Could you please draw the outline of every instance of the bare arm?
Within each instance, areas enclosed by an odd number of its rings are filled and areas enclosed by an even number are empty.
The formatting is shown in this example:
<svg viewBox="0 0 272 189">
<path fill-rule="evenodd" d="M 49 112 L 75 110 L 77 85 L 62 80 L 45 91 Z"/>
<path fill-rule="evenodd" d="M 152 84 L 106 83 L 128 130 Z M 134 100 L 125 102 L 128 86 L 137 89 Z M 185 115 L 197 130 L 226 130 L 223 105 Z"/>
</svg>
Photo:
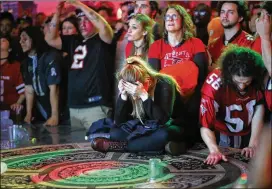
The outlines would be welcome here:
<svg viewBox="0 0 272 189">
<path fill-rule="evenodd" d="M 272 69 L 271 56 L 271 41 L 270 37 L 271 33 L 271 23 L 270 18 L 265 10 L 263 10 L 259 19 L 256 19 L 256 29 L 261 39 L 262 56 L 264 61 L 264 63 L 268 72 L 270 77 L 271 77 L 272 73 Z"/>
<path fill-rule="evenodd" d="M 250 140 L 249 145 L 249 147 L 256 147 L 259 141 L 258 140 L 264 124 L 264 114 L 265 110 L 263 105 L 261 104 L 256 107 L 256 110 L 254 115 L 252 119 L 252 127 Z"/>
<path fill-rule="evenodd" d="M 27 114 L 26 112 L 25 122 L 30 123 L 31 123 L 32 117 L 32 112 L 34 101 L 34 90 L 32 86 L 30 85 L 26 85 L 25 88 L 26 104 L 26 108 Z"/>
<path fill-rule="evenodd" d="M 51 112 L 51 117 L 46 121 L 45 125 L 54 126 L 58 125 L 59 119 L 59 107 L 58 109 L 59 103 L 59 87 L 56 85 L 49 85 L 50 91 L 50 96 Z"/>
<path fill-rule="evenodd" d="M 260 137 L 260 134 L 262 130 L 264 123 L 264 114 L 265 110 L 263 105 L 261 104 L 256 107 L 256 110 L 252 120 L 252 126 L 250 139 L 249 144 L 249 146 L 242 149 L 241 154 L 246 156 L 247 157 L 252 158 L 256 153 L 256 148 L 258 145 Z"/>
<path fill-rule="evenodd" d="M 49 30 L 45 35 L 45 39 L 48 44 L 53 47 L 57 49 L 61 50 L 62 46 L 62 42 L 60 37 L 59 34 L 59 27 L 60 17 L 61 11 L 64 5 L 64 2 L 60 2 L 57 6 L 56 12 L 53 17 L 49 25 Z"/>
<path fill-rule="evenodd" d="M 208 128 L 202 127 L 201 130 L 201 136 L 203 140 L 208 147 L 210 152 L 212 153 L 213 152 L 218 152 L 220 151 L 217 144 L 216 143 L 216 138 L 214 132 L 212 131 Z"/>
<path fill-rule="evenodd" d="M 22 104 L 25 99 L 25 94 L 21 94 L 18 99 L 16 103 L 18 104 Z"/>
<path fill-rule="evenodd" d="M 84 13 L 86 16 L 98 30 L 100 38 L 106 43 L 111 44 L 113 37 L 113 31 L 111 27 L 107 22 L 105 19 L 92 9 L 87 6 L 79 1 L 79 0 L 72 0 L 68 1 L 68 2 L 77 8 L 81 9 Z"/>
</svg>

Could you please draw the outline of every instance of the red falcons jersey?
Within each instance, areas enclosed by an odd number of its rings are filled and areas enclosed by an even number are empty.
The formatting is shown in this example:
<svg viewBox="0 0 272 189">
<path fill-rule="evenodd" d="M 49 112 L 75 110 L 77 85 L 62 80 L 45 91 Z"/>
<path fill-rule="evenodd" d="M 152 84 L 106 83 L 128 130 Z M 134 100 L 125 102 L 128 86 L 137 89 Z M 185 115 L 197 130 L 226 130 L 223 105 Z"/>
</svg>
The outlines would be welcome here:
<svg viewBox="0 0 272 189">
<path fill-rule="evenodd" d="M 212 60 L 213 63 L 217 63 L 216 62 L 224 50 L 227 46 L 229 44 L 235 44 L 239 46 L 248 47 L 250 48 L 252 45 L 254 41 L 253 37 L 249 34 L 242 30 L 239 30 L 228 42 L 228 44 L 224 44 L 225 38 L 226 37 L 222 36 L 216 39 L 212 42 L 210 44 L 208 47 L 208 50 L 211 56 Z"/>
<path fill-rule="evenodd" d="M 203 86 L 202 91 L 202 96 L 200 110 L 200 121 L 202 126 L 214 130 L 214 129 L 226 135 L 233 136 L 237 135 L 241 136 L 246 135 L 250 132 L 251 128 L 251 122 L 254 114 L 255 108 L 259 104 L 263 103 L 263 97 L 262 92 L 253 88 L 249 86 L 247 93 L 241 96 L 233 87 L 229 86 L 222 86 L 221 81 L 221 71 L 218 69 L 214 69 L 208 76 Z"/>
<path fill-rule="evenodd" d="M 128 42 L 126 46 L 125 51 L 126 58 L 130 57 L 131 55 L 132 48 L 133 46 L 133 42 Z"/>
<path fill-rule="evenodd" d="M 205 47 L 203 43 L 200 39 L 196 38 L 192 38 L 187 40 L 183 43 L 177 47 L 172 47 L 162 39 L 156 41 L 150 46 L 148 56 L 149 59 L 156 59 L 160 60 L 161 64 L 161 69 L 165 67 L 171 66 L 180 63 L 184 61 L 194 61 L 193 59 L 195 55 L 199 53 L 206 52 Z"/>
<path fill-rule="evenodd" d="M 23 82 L 22 77 L 20 70 L 20 64 L 18 63 L 9 64 L 7 62 L 2 65 L 1 66 L 1 72 L 0 70 L 1 76 L 1 81 L 0 79 L 1 85 L 1 92 L 0 101 L 5 105 L 9 105 L 9 106 L 17 102 L 19 95 L 24 93 L 24 90 L 25 86 Z"/>
<path fill-rule="evenodd" d="M 268 108 L 272 113 L 272 81 L 271 77 L 270 77 L 266 86 L 265 91 L 265 97 Z"/>
</svg>

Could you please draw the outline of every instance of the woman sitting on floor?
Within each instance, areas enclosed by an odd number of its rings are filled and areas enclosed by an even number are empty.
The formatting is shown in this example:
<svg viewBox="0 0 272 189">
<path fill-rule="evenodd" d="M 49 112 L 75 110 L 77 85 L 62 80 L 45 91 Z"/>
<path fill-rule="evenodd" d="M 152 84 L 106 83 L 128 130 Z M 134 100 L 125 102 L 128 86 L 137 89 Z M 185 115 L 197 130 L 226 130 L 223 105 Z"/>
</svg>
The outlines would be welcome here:
<svg viewBox="0 0 272 189">
<path fill-rule="evenodd" d="M 182 129 L 165 126 L 172 116 L 175 101 L 179 88 L 175 80 L 170 76 L 156 72 L 149 67 L 146 62 L 139 57 L 134 56 L 127 59 L 123 69 L 117 74 L 118 78 L 119 98 L 118 96 L 115 112 L 115 122 L 116 126 L 110 129 L 109 135 L 109 139 L 105 138 L 95 138 L 92 142 L 93 149 L 100 151 L 118 151 L 141 152 L 160 152 L 164 151 L 166 145 L 173 137 L 168 134 L 175 133 L 168 130 L 170 128 L 175 130 L 181 135 Z"/>
</svg>

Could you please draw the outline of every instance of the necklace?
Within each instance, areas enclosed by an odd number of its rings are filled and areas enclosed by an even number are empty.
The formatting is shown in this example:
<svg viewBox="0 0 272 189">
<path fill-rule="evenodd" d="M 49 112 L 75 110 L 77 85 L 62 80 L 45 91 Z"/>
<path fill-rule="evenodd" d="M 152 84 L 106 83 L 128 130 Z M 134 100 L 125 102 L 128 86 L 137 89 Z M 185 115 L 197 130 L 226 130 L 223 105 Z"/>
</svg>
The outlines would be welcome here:
<svg viewBox="0 0 272 189">
<path fill-rule="evenodd" d="M 136 56 L 141 54 L 141 47 L 142 49 L 145 45 L 145 43 L 142 43 L 139 47 L 135 46 L 134 42 L 133 44 L 135 49 L 135 54 L 133 55 L 137 55 Z"/>
</svg>

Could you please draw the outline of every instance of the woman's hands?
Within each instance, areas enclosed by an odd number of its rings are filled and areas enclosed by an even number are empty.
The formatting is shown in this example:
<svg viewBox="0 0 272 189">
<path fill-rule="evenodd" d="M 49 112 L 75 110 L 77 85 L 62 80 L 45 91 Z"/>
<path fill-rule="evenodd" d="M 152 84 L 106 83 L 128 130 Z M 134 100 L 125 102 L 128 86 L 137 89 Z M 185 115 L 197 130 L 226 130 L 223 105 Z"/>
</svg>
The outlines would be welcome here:
<svg viewBox="0 0 272 189">
<path fill-rule="evenodd" d="M 148 94 L 143 85 L 141 82 L 137 81 L 136 84 L 133 84 L 129 82 L 127 82 L 122 79 L 119 81 L 118 88 L 120 93 L 123 100 L 127 100 L 127 96 L 128 94 L 132 96 L 136 99 L 139 98 L 140 98 L 144 101 L 148 98 Z"/>
</svg>

